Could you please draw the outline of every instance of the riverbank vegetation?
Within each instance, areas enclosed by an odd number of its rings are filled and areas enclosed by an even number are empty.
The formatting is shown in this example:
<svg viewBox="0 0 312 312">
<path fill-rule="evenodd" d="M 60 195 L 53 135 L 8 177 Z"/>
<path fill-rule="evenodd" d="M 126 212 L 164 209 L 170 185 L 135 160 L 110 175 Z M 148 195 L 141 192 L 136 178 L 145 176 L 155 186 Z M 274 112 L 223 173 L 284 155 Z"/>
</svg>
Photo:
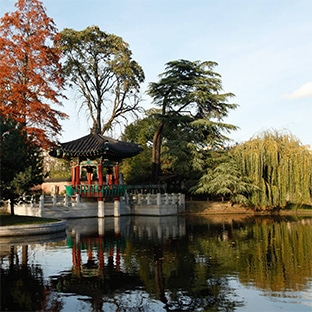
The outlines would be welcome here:
<svg viewBox="0 0 312 312">
<path fill-rule="evenodd" d="M 227 148 L 200 150 L 200 161 L 196 162 L 197 158 L 189 156 L 187 163 L 180 161 L 187 153 L 193 153 L 191 150 L 187 151 L 188 141 L 180 141 L 180 145 L 185 147 L 185 150 L 173 157 L 167 143 L 169 139 L 164 140 L 161 155 L 161 163 L 162 173 L 160 182 L 166 184 L 168 192 L 175 191 L 184 191 L 188 198 L 228 201 L 232 206 L 237 204 L 257 210 L 275 211 L 280 209 L 297 210 L 303 207 L 312 209 L 311 193 L 312 187 L 312 152 L 309 146 L 303 146 L 298 139 L 289 133 L 273 130 L 264 132 L 246 142 Z M 151 148 L 148 144 L 152 134 L 145 126 L 154 124 L 141 121 L 134 125 L 127 127 L 125 133 L 126 137 L 138 140 L 145 151 L 135 159 L 126 160 L 122 167 L 125 174 L 125 180 L 134 183 L 142 184 L 142 177 L 148 177 L 149 170 L 147 157 L 151 156 Z M 180 168 L 182 163 L 189 167 Z M 145 167 L 139 165 L 146 163 Z M 180 136 L 176 132 L 175 137 Z M 136 124 L 138 126 L 134 132 Z"/>
<path fill-rule="evenodd" d="M 194 193 L 207 193 L 228 197 L 231 202 L 244 204 L 261 210 L 268 209 L 285 208 L 291 205 L 299 206 L 306 205 L 311 205 L 312 173 L 312 151 L 307 147 L 301 145 L 299 140 L 290 134 L 273 131 L 265 131 L 260 135 L 234 147 L 224 152 L 218 157 L 214 158 L 214 166 L 210 167 L 207 171 L 200 179 L 198 184 L 193 187 Z"/>
</svg>

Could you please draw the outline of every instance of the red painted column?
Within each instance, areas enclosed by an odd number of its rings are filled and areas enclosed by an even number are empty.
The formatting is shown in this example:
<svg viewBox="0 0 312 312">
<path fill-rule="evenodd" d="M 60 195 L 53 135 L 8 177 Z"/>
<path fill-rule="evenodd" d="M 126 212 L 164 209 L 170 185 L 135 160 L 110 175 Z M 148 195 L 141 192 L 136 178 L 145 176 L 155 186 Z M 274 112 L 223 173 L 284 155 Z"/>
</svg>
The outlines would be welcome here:
<svg viewBox="0 0 312 312">
<path fill-rule="evenodd" d="M 80 185 L 80 167 L 78 164 L 76 167 L 76 178 L 75 176 L 76 185 Z"/>
<path fill-rule="evenodd" d="M 88 261 L 92 261 L 93 257 L 92 245 L 92 241 L 88 240 L 87 244 L 88 248 L 88 253 L 87 251 L 88 257 Z"/>
<path fill-rule="evenodd" d="M 92 183 L 92 173 L 91 172 L 87 172 L 87 181 L 88 185 L 91 185 Z"/>
<path fill-rule="evenodd" d="M 108 179 L 107 183 L 108 185 L 112 185 L 113 183 L 113 174 L 111 168 L 109 168 L 108 173 Z"/>
<path fill-rule="evenodd" d="M 76 243 L 75 241 L 73 248 L 72 246 L 72 256 L 73 270 L 75 275 L 80 275 L 81 271 L 81 248 L 80 243 Z"/>
<path fill-rule="evenodd" d="M 121 261 L 120 252 L 120 247 L 118 243 L 117 243 L 116 258 L 116 269 L 119 273 L 120 271 L 120 259 Z"/>
<path fill-rule="evenodd" d="M 99 265 L 100 270 L 103 271 L 104 269 L 104 253 L 103 246 L 104 242 L 103 241 L 102 236 L 100 236 L 99 243 L 98 251 Z"/>
<path fill-rule="evenodd" d="M 115 196 L 114 199 L 114 216 L 120 216 L 120 198 L 119 196 Z M 115 179 L 114 183 L 118 188 L 119 180 L 119 165 L 117 162 L 114 168 L 114 175 Z"/>
<path fill-rule="evenodd" d="M 119 183 L 119 165 L 117 162 L 117 165 L 115 167 L 115 184 L 118 185 Z"/>
<path fill-rule="evenodd" d="M 98 182 L 99 186 L 102 186 L 103 184 L 103 175 L 102 164 L 98 165 Z"/>
<path fill-rule="evenodd" d="M 76 168 L 73 164 L 72 169 L 72 181 L 71 179 L 72 183 L 72 186 L 74 189 L 75 185 L 75 178 Z"/>
</svg>

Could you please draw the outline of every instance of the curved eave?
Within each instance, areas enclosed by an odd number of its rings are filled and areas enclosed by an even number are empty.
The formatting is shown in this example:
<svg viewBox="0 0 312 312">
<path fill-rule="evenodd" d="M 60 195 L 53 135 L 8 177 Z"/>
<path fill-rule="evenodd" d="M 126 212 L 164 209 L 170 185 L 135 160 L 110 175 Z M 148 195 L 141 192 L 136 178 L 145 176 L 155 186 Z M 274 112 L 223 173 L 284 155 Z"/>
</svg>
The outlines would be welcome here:
<svg viewBox="0 0 312 312">
<path fill-rule="evenodd" d="M 143 150 L 137 144 L 133 143 L 119 141 L 114 139 L 97 134 L 91 134 L 69 142 L 60 143 L 59 147 L 50 152 L 50 156 L 61 158 L 71 158 L 75 157 L 84 158 L 95 158 L 102 157 L 106 158 L 110 160 L 119 161 L 125 158 L 129 158 L 135 156 Z"/>
</svg>

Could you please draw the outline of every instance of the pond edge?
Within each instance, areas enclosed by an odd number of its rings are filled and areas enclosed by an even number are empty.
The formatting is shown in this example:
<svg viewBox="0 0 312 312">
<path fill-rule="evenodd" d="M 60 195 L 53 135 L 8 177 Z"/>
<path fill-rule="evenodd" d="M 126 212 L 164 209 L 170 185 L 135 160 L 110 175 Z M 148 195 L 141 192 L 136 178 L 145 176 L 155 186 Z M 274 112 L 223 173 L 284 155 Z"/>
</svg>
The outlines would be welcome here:
<svg viewBox="0 0 312 312">
<path fill-rule="evenodd" d="M 1 226 L 0 229 L 0 237 L 15 236 L 34 235 L 38 235 L 54 233 L 58 232 L 65 231 L 67 221 L 65 220 L 61 220 L 59 221 L 51 222 L 47 223 L 33 224 L 19 225 L 15 225 Z"/>
</svg>

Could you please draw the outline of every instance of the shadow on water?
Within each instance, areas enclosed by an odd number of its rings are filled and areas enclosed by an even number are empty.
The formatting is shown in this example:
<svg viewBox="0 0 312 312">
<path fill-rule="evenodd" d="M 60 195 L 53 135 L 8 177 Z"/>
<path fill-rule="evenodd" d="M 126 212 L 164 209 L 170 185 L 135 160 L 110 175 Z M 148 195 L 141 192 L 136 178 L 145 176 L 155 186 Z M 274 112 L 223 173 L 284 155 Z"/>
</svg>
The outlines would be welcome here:
<svg viewBox="0 0 312 312">
<path fill-rule="evenodd" d="M 137 217 L 73 219 L 68 221 L 65 239 L 40 244 L 46 247 L 51 256 L 51 263 L 54 254 L 61 255 L 60 259 L 53 260 L 54 267 L 46 269 L 43 259 L 38 259 L 35 265 L 29 262 L 29 250 L 27 244 L 7 245 L 7 254 L 1 252 L 1 282 L 8 286 L 1 292 L 1 310 L 21 311 L 25 310 L 50 311 L 70 311 L 74 309 L 88 311 L 235 311 L 251 303 L 238 293 L 237 285 L 248 288 L 253 287 L 263 295 L 272 298 L 284 298 L 280 304 L 275 305 L 275 312 L 284 307 L 286 297 L 298 298 L 292 304 L 301 311 L 305 311 L 309 300 L 300 297 L 300 292 L 311 292 L 312 268 L 312 218 L 230 216 L 222 217 Z M 31 248 L 32 257 L 38 257 L 39 250 L 36 246 Z M 47 277 L 45 271 L 49 272 Z"/>
</svg>

